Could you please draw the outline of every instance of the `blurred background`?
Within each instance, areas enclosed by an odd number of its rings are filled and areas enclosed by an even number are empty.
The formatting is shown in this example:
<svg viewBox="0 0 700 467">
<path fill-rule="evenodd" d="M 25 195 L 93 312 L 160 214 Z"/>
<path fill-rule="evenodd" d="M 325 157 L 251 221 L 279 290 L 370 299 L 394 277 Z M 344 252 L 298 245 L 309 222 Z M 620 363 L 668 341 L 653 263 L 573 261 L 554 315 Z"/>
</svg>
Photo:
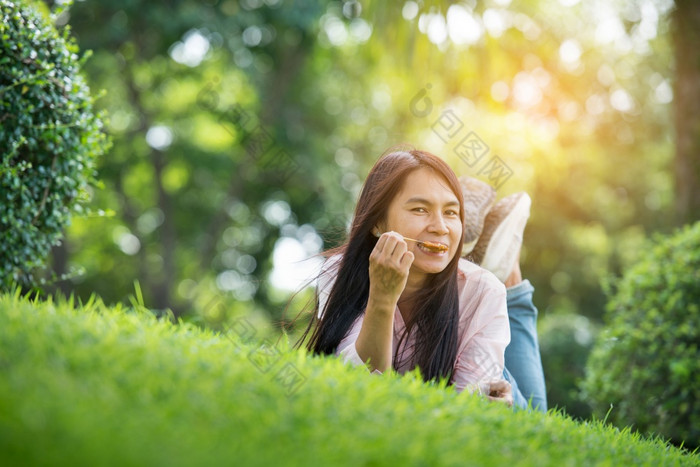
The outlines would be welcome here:
<svg viewBox="0 0 700 467">
<path fill-rule="evenodd" d="M 589 414 L 575 387 L 605 310 L 605 284 L 635 259 L 651 232 L 667 232 L 699 216 L 687 193 L 698 190 L 697 182 L 676 169 L 688 155 L 676 150 L 674 116 L 681 121 L 685 103 L 674 98 L 678 85 L 674 60 L 698 43 L 672 26 L 697 5 L 669 0 L 524 0 L 448 1 L 172 0 L 167 2 L 79 0 L 57 17 L 57 25 L 70 27 L 82 52 L 93 50 L 85 66 L 93 93 L 104 91 L 97 104 L 106 111 L 114 148 L 98 162 L 103 187 L 93 193 L 93 215 L 74 219 L 63 242 L 52 251 L 52 270 L 69 277 L 55 287 L 85 299 L 95 292 L 107 302 L 128 302 L 138 280 L 146 306 L 219 331 L 243 315 L 262 335 L 274 335 L 296 316 L 313 292 L 298 292 L 320 266 L 319 253 L 342 242 L 363 179 L 374 162 L 389 146 L 406 142 L 444 157 L 458 174 L 480 178 L 497 188 L 499 197 L 526 190 L 534 200 L 521 258 L 523 274 L 536 286 L 535 303 L 540 311 L 540 334 L 551 402 L 582 418 Z"/>
</svg>

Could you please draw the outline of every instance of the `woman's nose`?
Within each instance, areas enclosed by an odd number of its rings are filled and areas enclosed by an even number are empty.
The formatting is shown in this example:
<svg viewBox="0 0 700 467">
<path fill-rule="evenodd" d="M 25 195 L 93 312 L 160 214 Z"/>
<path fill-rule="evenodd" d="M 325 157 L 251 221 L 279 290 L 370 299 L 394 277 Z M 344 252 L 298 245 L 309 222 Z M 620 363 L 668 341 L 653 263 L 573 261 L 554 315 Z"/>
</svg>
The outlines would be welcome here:
<svg viewBox="0 0 700 467">
<path fill-rule="evenodd" d="M 442 215 L 437 214 L 431 219 L 431 223 L 429 227 L 432 232 L 439 234 L 447 234 L 449 231 L 447 227 L 447 223 Z"/>
</svg>

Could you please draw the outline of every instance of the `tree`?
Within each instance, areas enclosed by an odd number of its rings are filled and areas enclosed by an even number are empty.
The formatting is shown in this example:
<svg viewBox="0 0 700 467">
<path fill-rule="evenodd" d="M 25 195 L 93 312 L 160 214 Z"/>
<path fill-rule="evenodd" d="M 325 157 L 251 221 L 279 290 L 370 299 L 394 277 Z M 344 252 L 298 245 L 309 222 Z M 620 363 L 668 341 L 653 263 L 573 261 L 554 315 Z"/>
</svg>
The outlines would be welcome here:
<svg viewBox="0 0 700 467">
<path fill-rule="evenodd" d="M 0 234 L 2 241 L 0 252 L 0 288 L 5 289 L 16 283 L 29 287 L 38 285 L 37 270 L 43 266 L 52 246 L 61 241 L 63 227 L 69 225 L 73 213 L 81 214 L 89 197 L 89 190 L 95 187 L 95 159 L 107 150 L 109 143 L 103 130 L 102 120 L 93 110 L 93 99 L 81 72 L 82 63 L 78 61 L 78 49 L 67 28 L 60 35 L 45 17 L 25 3 L 0 0 L 0 95 L 2 99 L 0 110 L 0 151 L 2 155 L 2 168 L 0 172 Z"/>
<path fill-rule="evenodd" d="M 389 2 L 324 1 L 287 2 L 240 0 L 201 3 L 181 0 L 170 4 L 167 12 L 148 2 L 80 2 L 72 7 L 70 21 L 84 46 L 96 51 L 89 70 L 93 86 L 109 90 L 102 103 L 114 116 L 109 126 L 117 141 L 112 157 L 101 168 L 106 187 L 96 199 L 116 212 L 115 218 L 71 227 L 70 262 L 85 265 L 87 274 L 70 285 L 83 295 L 95 290 L 108 301 L 121 300 L 131 292 L 134 277 L 142 283 L 147 304 L 184 314 L 207 306 L 191 294 L 207 288 L 215 295 L 230 297 L 225 308 L 253 308 L 278 317 L 285 298 L 268 283 L 276 244 L 289 237 L 314 243 L 323 235 L 326 248 L 343 235 L 324 235 L 328 230 L 342 233 L 365 173 L 387 146 L 408 141 L 443 156 L 459 174 L 485 177 L 484 164 L 499 157 L 513 175 L 499 189 L 499 197 L 521 189 L 531 193 L 535 202 L 523 249 L 524 269 L 537 288 L 536 302 L 543 314 L 568 311 L 600 319 L 605 302 L 599 278 L 630 260 L 643 234 L 668 226 L 672 203 L 670 93 L 664 91 L 671 77 L 669 35 L 664 2 L 611 4 L 605 17 L 615 23 L 599 37 L 599 8 L 587 1 L 568 7 L 541 1 L 502 3 L 407 2 L 399 8 Z M 458 142 L 472 131 L 489 149 L 478 165 L 455 149 Z M 448 110 L 462 132 L 450 139 L 438 133 Z M 430 113 L 416 112 L 411 103 L 424 90 L 431 103 Z M 275 150 L 260 158 L 258 134 L 268 134 Z M 209 48 L 204 55 L 186 55 L 198 44 Z"/>
<path fill-rule="evenodd" d="M 300 93 L 302 71 L 315 47 L 313 39 L 321 5 L 314 1 L 272 6 L 233 2 L 212 5 L 183 0 L 166 7 L 150 2 L 124 2 L 77 3 L 70 8 L 70 21 L 82 46 L 96 50 L 88 71 L 95 86 L 109 90 L 102 104 L 115 113 L 110 125 L 115 141 L 114 157 L 99 168 L 107 189 L 97 199 L 116 212 L 115 217 L 92 228 L 73 229 L 72 244 L 99 244 L 100 255 L 85 255 L 88 270 L 100 270 L 101 277 L 90 274 L 79 287 L 95 290 L 108 300 L 123 300 L 135 278 L 142 284 L 147 302 L 156 309 L 170 308 L 179 316 L 192 309 L 193 294 L 176 292 L 179 285 L 196 277 L 199 291 L 218 281 L 220 294 L 246 302 L 254 296 L 263 304 L 268 304 L 266 284 L 255 277 L 265 277 L 270 269 L 270 253 L 279 235 L 280 226 L 267 221 L 264 212 L 270 203 L 281 202 L 294 206 L 301 222 L 324 209 L 316 188 L 317 151 L 310 150 L 309 143 L 288 131 L 300 125 L 299 103 Z M 192 53 L 193 44 L 200 46 L 197 59 L 182 54 Z M 76 259 L 75 247 L 67 245 L 68 257 Z"/>
<path fill-rule="evenodd" d="M 697 325 L 700 313 L 700 222 L 680 228 L 668 236 L 656 235 L 647 245 L 639 261 L 628 269 L 622 277 L 616 281 L 607 307 L 606 325 L 596 342 L 587 363 L 585 380 L 582 385 L 596 415 L 621 427 L 630 426 L 643 433 L 660 435 L 692 450 L 700 446 L 700 330 Z"/>
<path fill-rule="evenodd" d="M 675 63 L 674 109 L 675 137 L 676 148 L 675 161 L 676 195 L 676 213 L 680 224 L 689 223 L 700 218 L 700 51 L 697 46 L 700 41 L 700 3 L 692 0 L 676 0 L 676 6 L 672 13 L 672 33 Z"/>
</svg>

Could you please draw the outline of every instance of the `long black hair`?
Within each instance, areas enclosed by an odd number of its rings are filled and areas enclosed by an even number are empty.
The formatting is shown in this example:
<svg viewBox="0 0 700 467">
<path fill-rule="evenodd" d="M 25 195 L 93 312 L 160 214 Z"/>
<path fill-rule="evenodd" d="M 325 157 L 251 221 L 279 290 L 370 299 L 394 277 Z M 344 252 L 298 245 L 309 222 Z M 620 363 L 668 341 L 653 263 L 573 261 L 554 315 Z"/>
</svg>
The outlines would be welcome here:
<svg viewBox="0 0 700 467">
<path fill-rule="evenodd" d="M 460 220 L 464 223 L 463 197 L 458 179 L 449 166 L 440 158 L 427 152 L 413 149 L 393 151 L 380 158 L 369 173 L 358 201 L 348 239 L 344 245 L 326 254 L 342 254 L 339 265 L 323 273 L 335 275 L 335 281 L 319 320 L 319 304 L 317 299 L 312 319 L 302 337 L 301 343 L 313 329 L 306 347 L 315 354 L 333 354 L 354 322 L 365 311 L 369 294 L 369 257 L 378 240 L 371 232 L 372 228 L 386 218 L 388 206 L 402 188 L 405 180 L 409 174 L 421 168 L 431 169 L 445 180 L 460 202 Z M 414 297 L 415 311 L 406 323 L 406 333 L 401 337 L 394 360 L 396 365 L 401 343 L 415 327 L 416 333 L 414 355 L 415 361 L 425 381 L 451 378 L 457 354 L 459 311 L 457 275 L 458 262 L 462 251 L 461 241 L 455 256 L 443 271 L 430 275 L 424 288 Z"/>
</svg>

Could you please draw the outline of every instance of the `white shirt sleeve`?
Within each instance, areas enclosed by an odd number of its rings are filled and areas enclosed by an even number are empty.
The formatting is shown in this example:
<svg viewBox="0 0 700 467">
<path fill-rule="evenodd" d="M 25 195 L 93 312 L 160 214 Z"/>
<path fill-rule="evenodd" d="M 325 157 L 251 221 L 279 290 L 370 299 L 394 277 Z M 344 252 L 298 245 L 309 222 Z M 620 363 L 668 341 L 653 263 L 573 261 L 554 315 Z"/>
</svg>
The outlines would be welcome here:
<svg viewBox="0 0 700 467">
<path fill-rule="evenodd" d="M 507 310 L 505 288 L 500 283 L 498 288 L 490 288 L 484 291 L 479 300 L 474 304 L 476 311 L 468 326 L 468 337 L 461 343 L 454 368 L 453 379 L 455 388 L 459 391 L 486 382 L 503 379 L 504 357 L 504 351 L 510 340 L 510 331 Z"/>
</svg>

